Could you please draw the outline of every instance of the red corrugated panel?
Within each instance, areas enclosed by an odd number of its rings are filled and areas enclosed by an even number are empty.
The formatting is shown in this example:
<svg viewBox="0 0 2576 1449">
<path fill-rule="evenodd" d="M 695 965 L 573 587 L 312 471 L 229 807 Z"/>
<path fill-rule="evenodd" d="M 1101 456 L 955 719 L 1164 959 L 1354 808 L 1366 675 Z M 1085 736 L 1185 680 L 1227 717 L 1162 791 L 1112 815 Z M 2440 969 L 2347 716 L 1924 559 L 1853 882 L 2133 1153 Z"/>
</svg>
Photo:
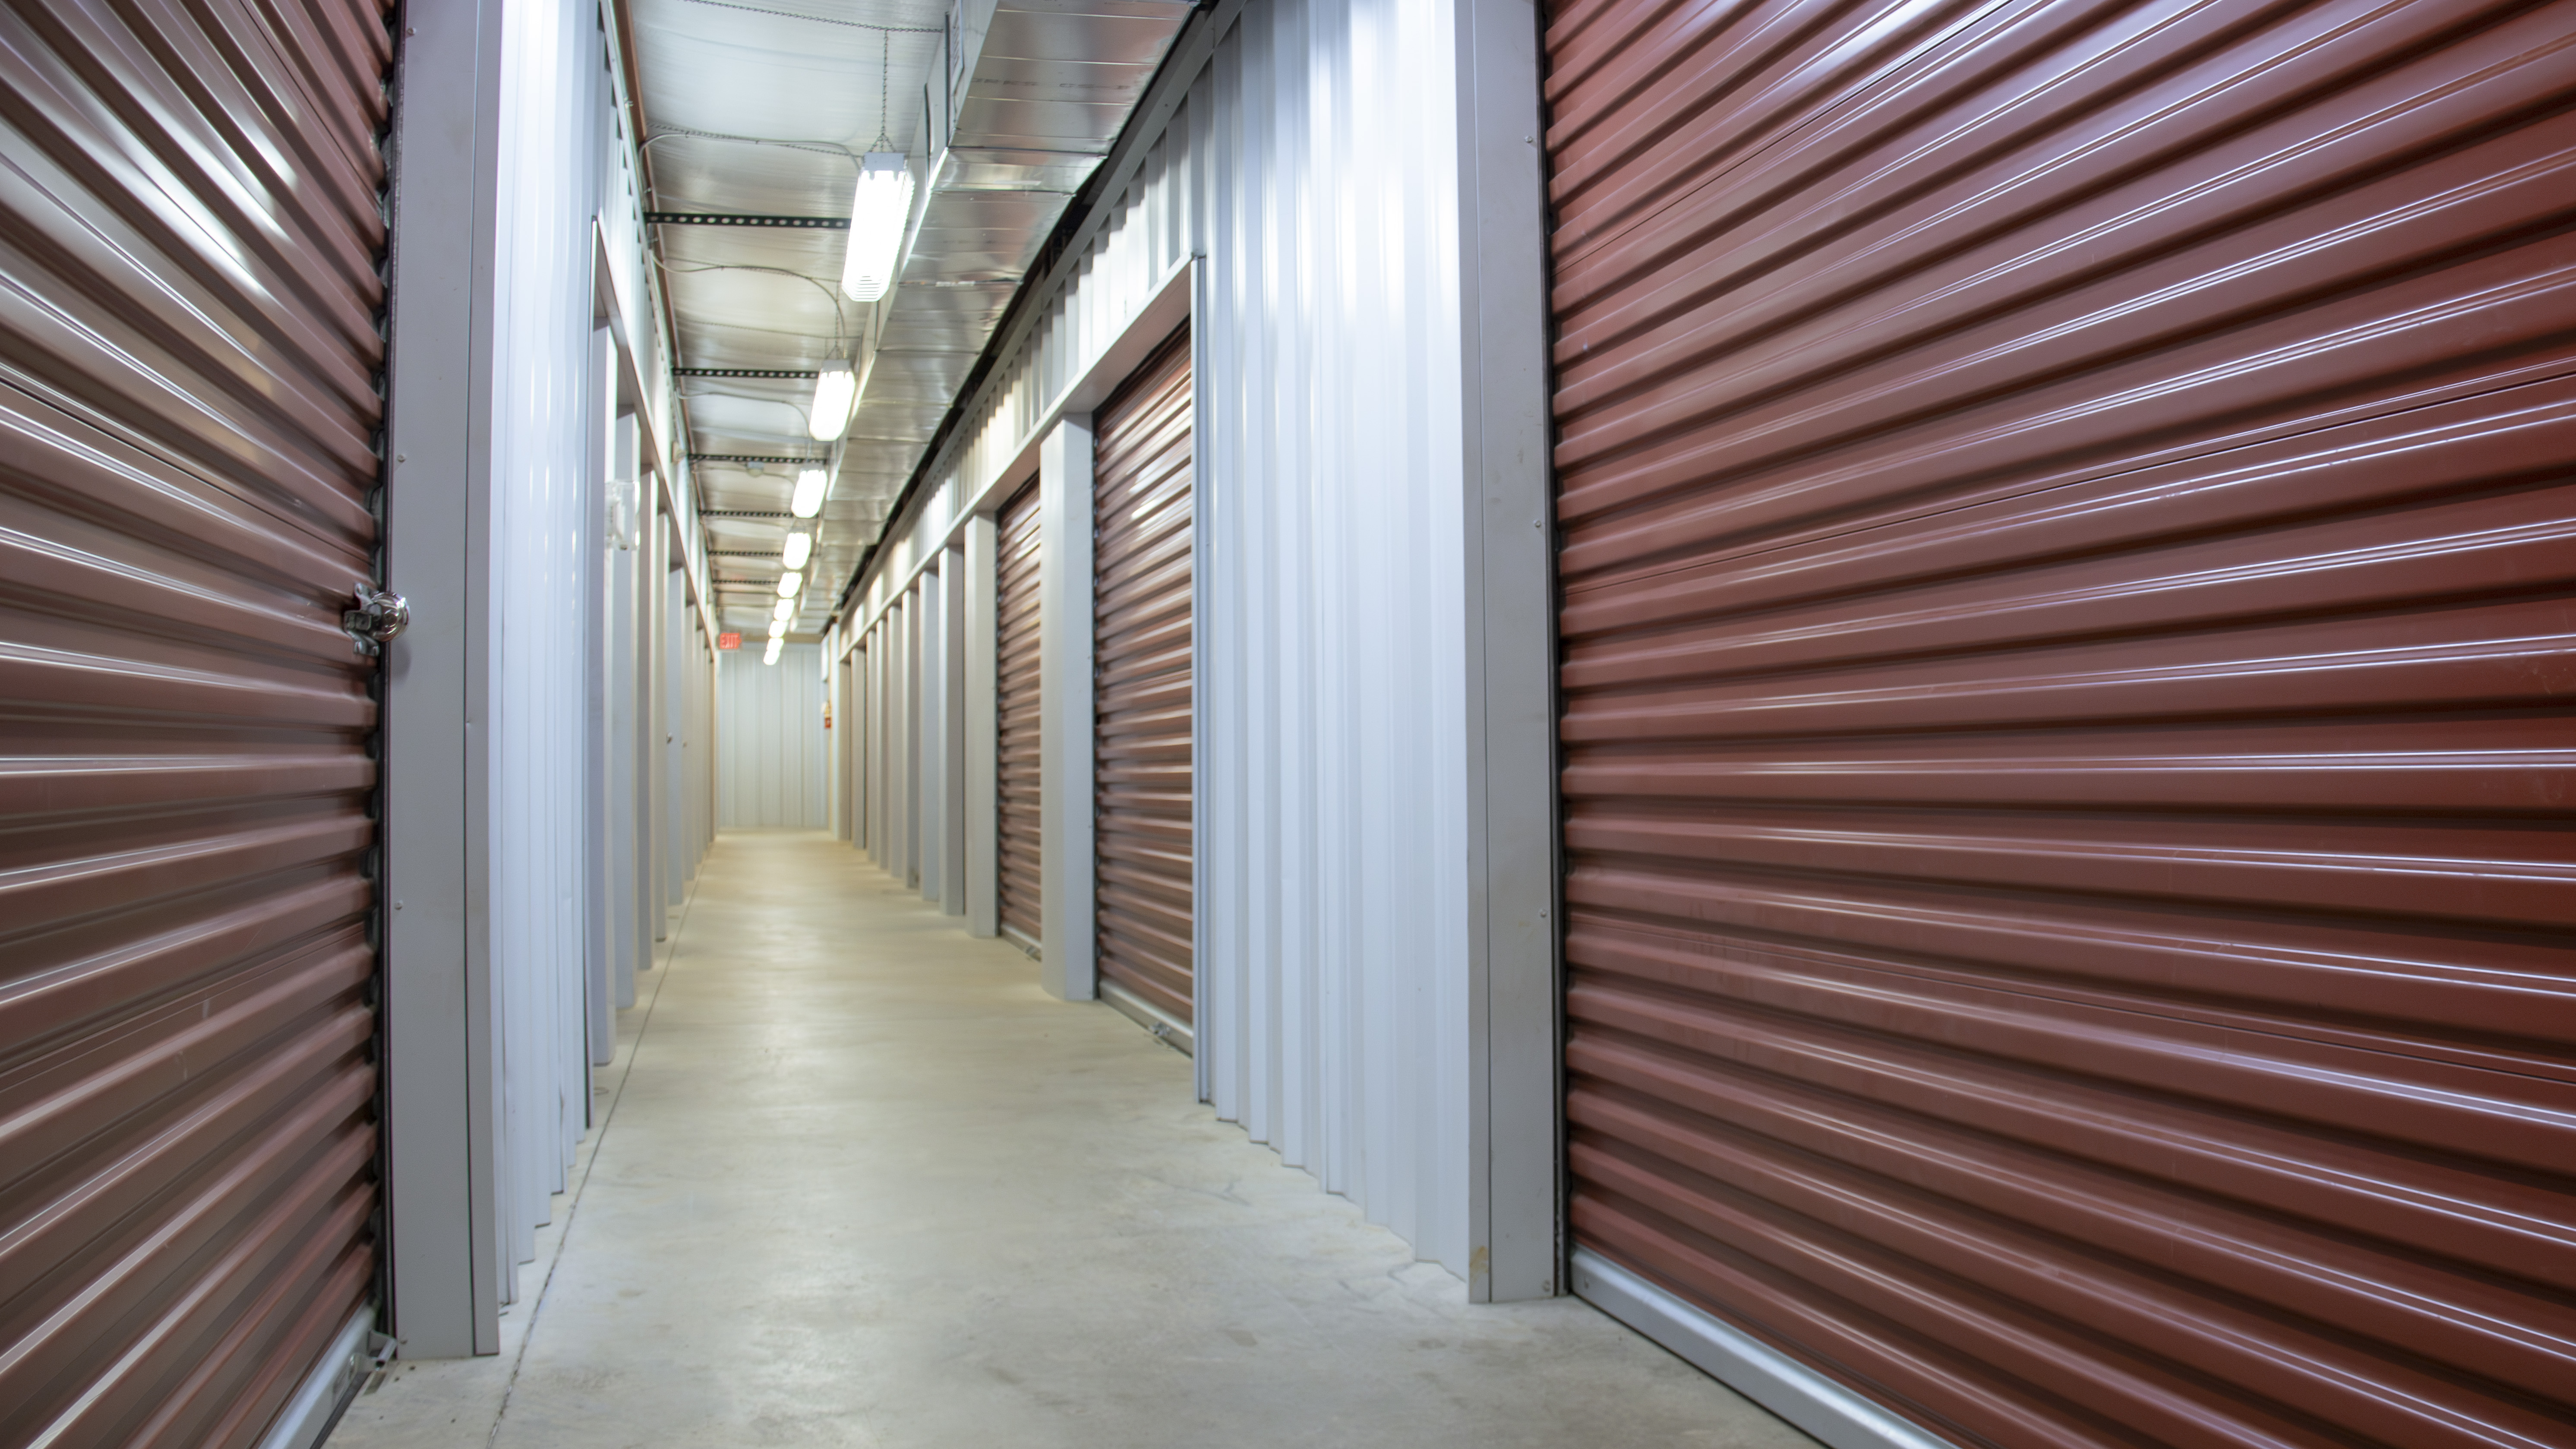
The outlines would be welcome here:
<svg viewBox="0 0 2576 1449">
<path fill-rule="evenodd" d="M 373 575 L 383 225 L 377 208 L 390 34 L 372 6 L 145 1 L 24 6 L 0 13 L 0 1236 L 0 1443 L 242 1446 L 255 1443 L 374 1284 L 374 953 L 369 941 L 374 669 L 338 627 L 352 585 Z"/>
<path fill-rule="evenodd" d="M 1193 509 L 1192 390 L 1187 329 L 1164 344 L 1097 414 L 1095 476 L 1096 964 L 1102 986 L 1126 990 L 1182 1027 L 1193 1022 Z"/>
<path fill-rule="evenodd" d="M 1569 1149 L 1575 1238 L 1962 1445 L 2576 1445 L 2576 764 L 2568 708 L 2576 678 L 2576 5 L 1687 3 L 1581 0 L 1550 24 L 1566 758 Z"/>
<path fill-rule="evenodd" d="M 1040 797 L 1040 491 L 1033 482 L 1003 507 L 997 519 L 997 626 L 998 910 L 1002 933 L 1033 954 L 1042 941 Z"/>
</svg>

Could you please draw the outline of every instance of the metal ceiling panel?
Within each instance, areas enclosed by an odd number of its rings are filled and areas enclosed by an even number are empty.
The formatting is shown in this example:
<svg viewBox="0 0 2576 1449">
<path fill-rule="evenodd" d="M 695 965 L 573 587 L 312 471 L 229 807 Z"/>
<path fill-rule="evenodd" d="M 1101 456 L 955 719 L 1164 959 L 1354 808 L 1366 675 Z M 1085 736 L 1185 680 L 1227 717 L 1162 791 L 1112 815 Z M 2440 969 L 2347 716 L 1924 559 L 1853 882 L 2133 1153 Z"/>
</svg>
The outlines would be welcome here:
<svg viewBox="0 0 2576 1449">
<path fill-rule="evenodd" d="M 1071 196 L 1097 165 L 1097 158 L 1086 156 L 1068 157 L 1058 153 L 999 147 L 956 147 L 950 150 L 942 188 L 950 192 L 981 190 L 1033 192 L 1055 191 Z"/>
<path fill-rule="evenodd" d="M 1004 308 L 996 305 L 950 315 L 916 315 L 907 317 L 900 328 L 889 326 L 882 334 L 884 347 L 890 350 L 939 352 L 973 352 L 976 338 L 989 336 Z"/>
<path fill-rule="evenodd" d="M 1136 14 L 1111 14 L 1089 9 L 1038 9 L 1014 3 L 996 8 L 969 98 L 1003 97 L 1007 66 L 988 66 L 988 62 L 1054 61 L 1139 67 L 1149 74 L 1158 65 L 1191 6 L 1173 3 Z M 960 124 L 961 136 L 969 130 Z"/>
<path fill-rule="evenodd" d="M 915 98 L 939 57 L 948 6 L 936 0 L 813 0 L 776 6 L 776 14 L 701 0 L 631 0 L 647 118 L 657 136 L 676 128 L 727 135 L 806 140 L 819 146 L 865 145 L 880 129 L 880 63 L 888 65 L 888 90 Z M 899 147 L 911 144 L 918 106 L 897 103 L 885 121 Z M 880 34 L 878 26 L 904 27 L 921 33 Z"/>
<path fill-rule="evenodd" d="M 809 196 L 817 180 L 841 171 L 845 193 L 855 172 L 838 145 L 799 143 L 782 146 L 751 144 L 729 136 L 696 134 L 660 127 L 658 113 L 650 117 L 657 126 L 648 155 L 656 176 L 657 204 L 670 209 L 742 213 L 847 216 L 848 197 L 844 195 L 837 211 L 782 211 L 779 203 Z"/>
<path fill-rule="evenodd" d="M 1078 99 L 1135 103 L 1153 74 L 1150 66 L 1095 61 L 1003 56 L 988 53 L 978 64 L 978 82 L 1001 88 L 1004 95 L 1015 91 L 1028 99 Z"/>
<path fill-rule="evenodd" d="M 961 131 L 971 125 L 975 133 L 998 145 L 1046 146 L 1104 156 L 1130 107 L 1114 103 L 1024 100 L 1006 96 L 990 98 L 971 96 L 960 118 Z"/>
<path fill-rule="evenodd" d="M 918 166 L 926 187 L 899 287 L 876 305 L 850 303 L 837 292 L 846 233 L 663 224 L 653 229 L 684 367 L 810 369 L 834 355 L 858 359 L 867 381 L 817 531 L 810 577 L 833 583 L 850 575 L 964 384 L 1035 256 L 1141 96 L 1192 6 L 1179 0 L 1034 0 L 993 9 L 954 105 L 953 135 L 922 105 L 949 71 L 949 35 L 972 33 L 942 5 L 921 0 L 814 0 L 765 13 L 703 0 L 635 0 L 631 7 L 654 208 L 844 218 L 850 207 L 856 159 L 882 131 Z M 695 453 L 802 453 L 810 386 L 799 380 L 689 379 L 683 403 L 687 445 Z M 710 509 L 785 513 L 795 472 L 703 463 L 697 483 Z M 726 528 L 731 547 L 776 546 L 790 526 L 782 519 Z M 796 628 L 819 628 L 837 590 L 810 588 Z"/>
</svg>

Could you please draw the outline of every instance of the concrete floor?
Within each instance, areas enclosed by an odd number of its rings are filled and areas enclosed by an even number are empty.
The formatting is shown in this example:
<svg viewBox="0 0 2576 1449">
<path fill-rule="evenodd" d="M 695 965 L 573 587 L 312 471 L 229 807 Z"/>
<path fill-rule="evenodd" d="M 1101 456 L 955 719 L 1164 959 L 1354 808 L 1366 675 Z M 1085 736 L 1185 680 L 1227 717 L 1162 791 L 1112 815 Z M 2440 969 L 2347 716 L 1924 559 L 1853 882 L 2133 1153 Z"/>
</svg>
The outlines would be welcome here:
<svg viewBox="0 0 2576 1449">
<path fill-rule="evenodd" d="M 827 836 L 735 833 L 718 842 L 600 1082 L 603 1114 L 545 1231 L 496 1358 L 398 1364 L 356 1400 L 328 1442 L 333 1449 L 694 1449 L 759 1445 L 858 1445 L 900 1449 L 1142 1449 L 1146 1446 L 1691 1446 L 1810 1449 L 1814 1442 L 1579 1301 L 1471 1308 L 1458 1281 L 1192 1101 L 1190 1063 L 1108 1008 L 1048 999 L 1028 957 L 970 937 Z"/>
</svg>

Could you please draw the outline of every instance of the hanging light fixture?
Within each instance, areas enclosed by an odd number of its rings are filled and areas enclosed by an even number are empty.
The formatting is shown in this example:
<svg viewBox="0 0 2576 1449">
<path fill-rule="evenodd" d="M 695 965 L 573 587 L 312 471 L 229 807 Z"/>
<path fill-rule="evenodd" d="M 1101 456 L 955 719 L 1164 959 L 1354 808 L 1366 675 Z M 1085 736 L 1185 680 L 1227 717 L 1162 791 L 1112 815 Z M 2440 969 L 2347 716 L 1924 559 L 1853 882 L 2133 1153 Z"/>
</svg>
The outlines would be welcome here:
<svg viewBox="0 0 2576 1449">
<path fill-rule="evenodd" d="M 784 618 L 774 618 L 768 632 L 768 636 L 773 642 L 782 639 L 788 628 L 788 621 Z"/>
<path fill-rule="evenodd" d="M 880 136 L 880 149 L 869 151 L 861 162 L 850 222 L 841 288 L 848 298 L 867 304 L 881 299 L 891 287 L 915 191 L 915 183 L 907 156 L 891 149 L 891 142 Z"/>
<path fill-rule="evenodd" d="M 848 298 L 865 303 L 880 300 L 890 288 L 912 202 L 915 185 L 906 155 L 895 150 L 885 125 L 890 112 L 890 34 L 881 34 L 881 133 L 860 163 L 850 222 L 842 288 Z"/>
<path fill-rule="evenodd" d="M 839 439 L 848 427 L 857 392 L 856 376 L 847 360 L 832 359 L 824 362 L 818 370 L 809 414 L 809 435 L 817 441 L 830 442 Z"/>
<path fill-rule="evenodd" d="M 790 571 L 781 575 L 777 585 L 777 595 L 783 599 L 793 599 L 797 594 L 802 581 L 800 572 Z"/>
<path fill-rule="evenodd" d="M 813 541 L 812 535 L 800 531 L 787 535 L 782 553 L 782 565 L 788 569 L 802 569 L 811 556 Z"/>
<path fill-rule="evenodd" d="M 805 468 L 799 473 L 791 499 L 790 510 L 795 518 L 810 519 L 818 514 L 824 501 L 828 485 L 828 473 L 820 464 Z"/>
<path fill-rule="evenodd" d="M 764 652 L 762 660 L 764 665 L 773 666 L 778 662 L 783 644 L 783 640 L 774 636 L 769 642 Z"/>
<path fill-rule="evenodd" d="M 773 611 L 773 620 L 787 620 L 793 617 L 798 607 L 795 600 L 783 598 L 777 601 Z"/>
</svg>

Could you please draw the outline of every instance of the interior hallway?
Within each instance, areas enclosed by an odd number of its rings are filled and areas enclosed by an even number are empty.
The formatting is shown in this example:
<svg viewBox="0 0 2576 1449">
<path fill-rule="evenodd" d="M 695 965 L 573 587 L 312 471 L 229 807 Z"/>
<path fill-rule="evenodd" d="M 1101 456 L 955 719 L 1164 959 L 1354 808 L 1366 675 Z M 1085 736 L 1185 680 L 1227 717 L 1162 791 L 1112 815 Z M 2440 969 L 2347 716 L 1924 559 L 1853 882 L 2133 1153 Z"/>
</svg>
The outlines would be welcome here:
<svg viewBox="0 0 2576 1449">
<path fill-rule="evenodd" d="M 492 1359 L 398 1365 L 355 1402 L 328 1443 L 335 1449 L 617 1446 L 867 1445 L 899 1449 L 1033 1449 L 1037 1446 L 1807 1446 L 1813 1442 L 1576 1300 L 1471 1310 L 1457 1281 L 1192 1100 L 1190 1063 L 1106 1007 L 1052 1001 L 1018 950 L 971 938 L 822 833 L 734 833 L 718 842 L 600 1081 L 602 1110 Z"/>
</svg>

